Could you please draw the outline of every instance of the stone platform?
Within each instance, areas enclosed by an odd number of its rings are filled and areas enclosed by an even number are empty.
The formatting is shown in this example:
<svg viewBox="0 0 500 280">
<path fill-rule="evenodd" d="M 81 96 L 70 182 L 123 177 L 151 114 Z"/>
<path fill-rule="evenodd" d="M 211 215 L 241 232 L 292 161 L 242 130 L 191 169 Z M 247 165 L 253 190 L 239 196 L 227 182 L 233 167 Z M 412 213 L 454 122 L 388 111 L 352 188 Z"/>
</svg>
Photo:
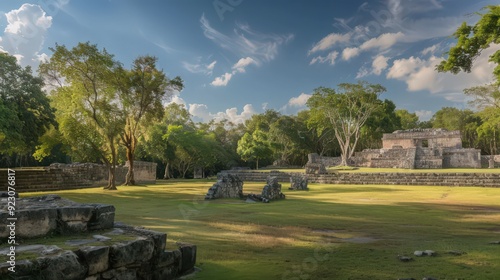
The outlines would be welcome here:
<svg viewBox="0 0 500 280">
<path fill-rule="evenodd" d="M 18 199 L 16 203 L 19 210 L 15 213 L 17 217 L 15 235 L 18 244 L 14 246 L 15 262 L 15 272 L 9 269 L 14 263 L 9 263 L 13 244 L 0 243 L 0 279 L 76 279 L 94 280 L 103 279 L 129 280 L 138 279 L 175 279 L 194 270 L 196 259 L 196 246 L 188 244 L 177 244 L 177 249 L 166 251 L 166 234 L 158 232 L 114 222 L 115 209 L 112 205 L 96 204 L 81 204 L 53 195 Z M 7 242 L 9 233 L 5 227 L 1 227 L 0 235 L 2 242 Z M 5 222 L 8 213 L 5 209 L 0 209 L 0 218 Z M 8 204 L 2 200 L 2 207 Z"/>
</svg>

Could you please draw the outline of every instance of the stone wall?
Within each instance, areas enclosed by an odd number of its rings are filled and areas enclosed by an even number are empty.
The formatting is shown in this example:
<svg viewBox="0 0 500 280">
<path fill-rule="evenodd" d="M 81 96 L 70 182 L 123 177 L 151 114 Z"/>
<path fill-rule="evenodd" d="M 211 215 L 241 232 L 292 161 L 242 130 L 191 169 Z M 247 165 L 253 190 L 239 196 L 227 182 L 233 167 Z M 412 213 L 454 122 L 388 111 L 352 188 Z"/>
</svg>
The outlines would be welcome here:
<svg viewBox="0 0 500 280">
<path fill-rule="evenodd" d="M 481 166 L 487 168 L 485 167 L 489 167 L 489 161 L 492 156 L 494 159 L 494 164 L 495 168 L 499 168 L 500 166 L 500 155 L 492 155 L 494 156 L 488 155 L 482 155 L 481 158 Z"/>
<path fill-rule="evenodd" d="M 412 129 L 414 130 L 397 131 L 390 133 L 383 134 L 382 143 L 383 141 L 383 149 L 390 149 L 396 146 L 404 148 L 420 147 L 439 148 L 454 148 L 458 149 L 462 147 L 461 136 L 460 131 L 448 131 L 444 129 Z M 425 140 L 428 145 L 423 145 Z"/>
<path fill-rule="evenodd" d="M 61 164 L 57 163 L 47 167 L 39 168 L 15 168 L 16 176 L 16 192 L 48 191 L 103 186 L 107 184 L 108 174 L 107 168 L 100 164 L 86 163 Z M 156 180 L 156 163 L 136 161 L 134 163 L 134 172 L 136 182 L 140 184 L 154 183 Z M 121 184 L 125 182 L 125 176 L 128 170 L 128 166 L 118 166 L 116 169 L 116 183 Z M 0 181 L 7 181 L 7 170 L 0 170 Z"/>
<path fill-rule="evenodd" d="M 177 249 L 171 250 L 166 250 L 167 234 L 134 227 L 114 222 L 114 209 L 113 205 L 90 204 L 80 204 L 60 197 L 56 195 L 49 195 L 40 197 L 17 199 L 19 210 L 15 213 L 17 218 L 15 238 L 24 240 L 15 249 L 15 260 L 0 263 L 0 279 L 56 279 L 77 280 L 84 279 L 88 280 L 107 279 L 176 279 L 180 276 L 193 271 L 196 260 L 196 246 L 188 244 L 177 244 Z M 32 237 L 57 236 L 60 243 L 63 236 L 66 240 L 65 244 L 74 247 L 70 250 L 61 249 L 58 245 L 37 245 L 35 240 L 27 240 Z M 11 245 L 0 243 L 0 254 L 6 256 L 12 252 Z M 0 210 L 1 219 L 5 220 L 8 211 L 3 206 Z M 0 232 L 3 242 L 7 241 L 5 227 L 1 227 Z M 72 233 L 79 233 L 77 240 L 72 240 Z M 28 253 L 28 259 L 22 258 L 22 252 Z M 15 273 L 8 270 L 15 264 Z M 88 235 L 88 239 L 81 239 L 82 234 Z M 50 239 L 45 238 L 43 242 L 46 244 Z M 7 205 L 6 201 L 2 201 L 2 205 Z M 99 234 L 94 233 L 99 229 Z"/>
<path fill-rule="evenodd" d="M 331 157 L 321 156 L 315 153 L 313 153 L 308 155 L 308 163 L 318 163 L 322 164 L 326 167 L 332 166 L 336 166 L 340 165 L 341 161 L 341 158 L 339 157 Z"/>
<path fill-rule="evenodd" d="M 476 149 L 444 149 L 443 152 L 443 162 L 442 164 L 443 168 L 447 168 L 456 166 L 460 166 L 462 168 L 481 168 L 481 159 L 480 150 Z"/>
<path fill-rule="evenodd" d="M 355 184 L 394 185 L 438 186 L 468 186 L 491 187 L 500 187 L 500 174 L 476 173 L 428 173 L 424 172 L 406 173 L 344 173 L 336 172 L 336 173 L 316 175 L 317 174 L 307 174 L 309 183 L 346 184 L 346 185 Z M 269 173 L 261 172 L 230 171 L 232 175 L 237 175 L 242 181 L 248 181 L 265 182 Z M 277 172 L 271 176 L 277 176 L 280 182 L 290 182 L 291 173 Z"/>
</svg>

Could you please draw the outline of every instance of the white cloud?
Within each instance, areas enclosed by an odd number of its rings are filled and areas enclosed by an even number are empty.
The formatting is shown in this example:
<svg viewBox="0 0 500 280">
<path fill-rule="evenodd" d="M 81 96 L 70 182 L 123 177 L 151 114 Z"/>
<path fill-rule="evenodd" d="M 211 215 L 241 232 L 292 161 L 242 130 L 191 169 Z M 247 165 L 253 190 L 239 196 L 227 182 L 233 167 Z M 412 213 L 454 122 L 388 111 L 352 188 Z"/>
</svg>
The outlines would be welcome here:
<svg viewBox="0 0 500 280">
<path fill-rule="evenodd" d="M 232 36 L 225 35 L 212 27 L 203 14 L 200 20 L 204 35 L 222 48 L 235 53 L 241 57 L 251 57 L 259 63 L 262 61 L 267 62 L 273 60 L 278 53 L 278 48 L 282 45 L 292 40 L 294 36 L 291 34 L 286 35 L 264 34 L 253 30 L 247 25 L 237 25 Z"/>
<path fill-rule="evenodd" d="M 193 64 L 186 62 L 182 62 L 183 67 L 187 70 L 192 73 L 201 73 L 207 75 L 211 75 L 215 66 L 217 62 L 218 61 L 214 61 L 209 64 L 205 64 L 199 63 Z"/>
<path fill-rule="evenodd" d="M 19 9 L 10 11 L 5 14 L 7 20 L 7 24 L 0 42 L 0 49 L 16 57 L 20 65 L 25 66 L 29 65 L 36 70 L 41 60 L 46 59 L 47 55 L 40 52 L 43 46 L 47 31 L 51 27 L 52 21 L 52 17 L 47 15 L 40 6 L 31 4 L 23 4 Z"/>
<path fill-rule="evenodd" d="M 412 57 L 405 59 L 395 60 L 392 65 L 387 74 L 387 78 L 400 80 L 405 82 L 409 91 L 414 91 L 427 90 L 434 94 L 438 94 L 449 100 L 458 101 L 464 101 L 463 89 L 474 86 L 481 85 L 493 82 L 494 78 L 492 73 L 495 65 L 488 61 L 490 56 L 496 51 L 500 49 L 500 45 L 493 45 L 482 52 L 480 56 L 476 59 L 470 73 L 466 73 L 462 72 L 456 75 L 449 73 L 440 73 L 435 70 L 436 66 L 444 59 L 434 56 L 424 59 Z"/>
<path fill-rule="evenodd" d="M 372 69 L 373 67 L 372 73 L 376 75 L 380 75 L 384 69 L 385 70 L 388 66 L 388 62 L 389 58 L 382 55 L 378 55 L 374 60 L 372 64 Z"/>
<path fill-rule="evenodd" d="M 426 121 L 430 120 L 433 115 L 433 112 L 428 110 L 419 110 L 415 111 L 415 113 L 419 118 L 420 121 Z"/>
<path fill-rule="evenodd" d="M 297 97 L 293 97 L 289 100 L 288 105 L 294 107 L 301 107 L 305 106 L 307 102 L 312 95 L 310 94 L 302 93 Z"/>
<path fill-rule="evenodd" d="M 347 43 L 349 42 L 351 38 L 351 33 L 341 34 L 336 33 L 332 33 L 326 36 L 318 42 L 310 49 L 308 53 L 311 54 L 320 51 L 328 50 L 338 43 Z"/>
<path fill-rule="evenodd" d="M 431 45 L 433 46 L 428 47 L 421 51 L 421 53 L 424 57 L 425 56 L 429 54 L 434 55 L 435 53 L 438 49 L 440 45 L 441 44 L 434 44 L 436 45 Z"/>
<path fill-rule="evenodd" d="M 250 57 L 245 57 L 247 58 L 242 58 L 231 68 L 241 73 L 245 73 L 246 72 L 245 68 L 250 65 L 253 64 L 258 65 L 258 64 L 254 59 Z"/>
<path fill-rule="evenodd" d="M 330 65 L 334 65 L 335 63 L 335 61 L 339 53 L 336 51 L 332 51 L 334 52 L 330 52 L 328 55 L 324 56 L 319 56 L 315 57 L 310 61 L 310 65 L 317 63 L 324 63 L 328 62 Z"/>
<path fill-rule="evenodd" d="M 195 104 L 189 104 L 189 113 L 193 116 L 199 118 L 204 122 L 207 122 L 211 120 L 212 119 L 210 114 L 208 110 L 208 106 L 204 104 L 199 104 L 193 103 Z"/>
<path fill-rule="evenodd" d="M 242 113 L 238 113 L 238 109 L 234 107 L 225 110 L 224 112 L 210 113 L 207 105 L 203 104 L 189 104 L 189 111 L 191 115 L 200 119 L 204 122 L 208 122 L 212 120 L 221 121 L 225 119 L 232 122 L 236 124 L 243 124 L 247 120 L 251 118 L 251 116 L 257 113 L 251 104 L 244 105 Z"/>
<path fill-rule="evenodd" d="M 354 57 L 358 56 L 360 52 L 360 49 L 356 47 L 347 47 L 349 48 L 345 48 L 342 53 L 342 58 L 347 61 Z"/>
<path fill-rule="evenodd" d="M 216 77 L 211 83 L 211 85 L 216 86 L 227 86 L 228 83 L 231 79 L 233 75 L 232 73 L 226 73 L 219 77 Z"/>
<path fill-rule="evenodd" d="M 385 50 L 391 47 L 396 43 L 402 38 L 405 36 L 402 32 L 398 32 L 396 33 L 385 33 L 375 38 L 373 38 L 364 42 L 360 47 L 360 49 L 365 50 L 374 49 Z"/>
</svg>

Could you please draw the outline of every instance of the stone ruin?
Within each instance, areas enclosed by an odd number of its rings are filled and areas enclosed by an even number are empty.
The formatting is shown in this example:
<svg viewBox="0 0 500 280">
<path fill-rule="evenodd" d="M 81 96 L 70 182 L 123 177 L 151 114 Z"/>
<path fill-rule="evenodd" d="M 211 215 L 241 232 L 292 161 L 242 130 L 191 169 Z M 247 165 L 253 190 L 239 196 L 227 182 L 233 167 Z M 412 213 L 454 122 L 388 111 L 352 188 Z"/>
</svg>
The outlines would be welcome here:
<svg viewBox="0 0 500 280">
<path fill-rule="evenodd" d="M 16 199 L 15 226 L 15 237 L 17 245 L 13 248 L 11 244 L 0 244 L 0 254 L 8 258 L 0 263 L 0 279 L 88 279 L 176 279 L 182 275 L 192 272 L 196 261 L 196 245 L 179 244 L 176 250 L 166 250 L 166 234 L 137 227 L 128 226 L 114 221 L 115 209 L 113 205 L 97 204 L 81 204 L 53 195 Z M 33 238 L 43 238 L 44 244 L 53 236 L 65 243 L 53 245 L 37 245 Z M 0 208 L 0 219 L 6 221 L 10 217 L 6 207 L 6 198 L 2 198 L 3 208 Z M 0 227 L 0 239 L 7 241 L 12 234 L 8 227 Z M 15 256 L 15 273 L 9 270 L 12 266 L 12 256 Z M 76 233 L 79 239 L 71 240 Z M 88 236 L 83 240 L 80 236 Z M 23 254 L 28 255 L 23 260 Z"/>
<path fill-rule="evenodd" d="M 300 173 L 295 174 L 293 173 L 291 174 L 290 175 L 290 182 L 291 186 L 290 186 L 289 190 L 309 190 L 308 187 L 308 180 L 307 175 L 299 174 Z"/>
<path fill-rule="evenodd" d="M 383 134 L 382 142 L 383 146 L 381 149 L 367 149 L 356 153 L 349 161 L 349 165 L 360 167 L 389 168 L 422 169 L 457 168 L 481 168 L 481 157 L 479 149 L 470 149 L 462 147 L 461 135 L 460 131 L 448 131 L 445 129 L 410 129 L 412 130 L 397 131 L 390 133 Z M 318 165 L 333 166 L 340 164 L 340 158 L 332 157 L 322 157 L 316 154 L 310 154 L 306 169 L 306 174 L 320 174 Z"/>
<path fill-rule="evenodd" d="M 217 181 L 208 191 L 205 197 L 206 201 L 207 200 L 222 198 L 243 198 L 243 181 L 239 179 L 239 177 L 234 175 L 228 174 L 220 174 Z"/>
<path fill-rule="evenodd" d="M 285 195 L 281 191 L 281 184 L 278 183 L 278 177 L 274 176 L 267 176 L 267 183 L 264 187 L 261 194 L 253 194 L 243 195 L 243 181 L 238 176 L 227 173 L 220 173 L 217 182 L 211 187 L 209 189 L 205 197 L 206 200 L 222 198 L 234 198 L 247 199 L 248 202 L 257 201 L 267 203 L 273 200 L 280 199 L 284 199 Z"/>
<path fill-rule="evenodd" d="M 284 199 L 285 195 L 281 192 L 281 184 L 278 183 L 278 178 L 274 176 L 270 176 L 267 178 L 267 182 L 262 191 L 261 196 L 266 199 L 271 201 L 272 200 Z"/>
</svg>

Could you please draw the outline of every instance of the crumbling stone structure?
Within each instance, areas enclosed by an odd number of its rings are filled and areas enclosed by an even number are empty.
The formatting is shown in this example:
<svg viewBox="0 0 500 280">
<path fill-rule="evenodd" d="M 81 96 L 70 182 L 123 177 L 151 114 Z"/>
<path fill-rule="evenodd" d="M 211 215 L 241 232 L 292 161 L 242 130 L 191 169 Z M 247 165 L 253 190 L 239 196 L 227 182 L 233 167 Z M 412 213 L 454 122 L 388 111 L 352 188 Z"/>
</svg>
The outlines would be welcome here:
<svg viewBox="0 0 500 280">
<path fill-rule="evenodd" d="M 218 174 L 218 179 L 216 183 L 209 189 L 205 197 L 206 200 L 221 198 L 243 198 L 243 181 L 237 176 L 225 173 Z"/>
<path fill-rule="evenodd" d="M 11 265 L 8 261 L 0 263 L 0 279 L 65 279 L 69 280 L 92 279 L 176 279 L 182 275 L 193 271 L 196 260 L 196 246 L 188 244 L 178 244 L 178 249 L 172 250 L 166 250 L 166 234 L 126 225 L 114 222 L 115 207 L 111 205 L 97 204 L 80 204 L 60 197 L 56 195 L 49 195 L 38 197 L 17 199 L 17 205 L 19 210 L 15 212 L 17 220 L 16 225 L 15 238 L 24 241 L 14 249 L 17 258 L 15 262 L 15 272 L 9 271 Z M 21 245 L 28 243 L 30 238 L 36 238 L 53 235 L 67 237 L 66 244 L 75 248 L 68 250 L 63 249 L 56 245 Z M 11 244 L 0 244 L 0 254 L 5 256 L 12 251 Z M 0 218 L 4 221 L 9 217 L 7 209 L 3 206 L 0 210 Z M 73 233 L 89 235 L 87 239 L 70 240 Z M 7 240 L 6 236 L 10 234 L 5 227 L 0 227 L 0 239 Z M 21 259 L 22 252 L 36 254 L 37 258 Z M 2 200 L 2 205 L 7 205 L 6 201 Z"/>
<path fill-rule="evenodd" d="M 294 174 L 293 172 L 290 176 L 290 181 L 291 185 L 289 189 L 290 190 L 308 190 L 308 179 L 307 175 L 299 174 L 300 173 Z"/>
<path fill-rule="evenodd" d="M 107 184 L 109 174 L 105 165 L 92 163 L 76 163 L 68 164 L 54 163 L 47 167 L 37 168 L 16 168 L 16 192 L 48 191 L 74 189 L 103 186 Z M 143 184 L 156 183 L 156 163 L 139 161 L 134 161 L 134 175 L 136 183 Z M 118 185 L 124 183 L 128 169 L 128 165 L 123 166 L 117 166 L 115 173 L 116 182 Z M 0 181 L 7 182 L 7 172 L 0 172 Z"/>
<path fill-rule="evenodd" d="M 269 176 L 267 179 L 267 183 L 264 187 L 261 195 L 262 197 L 267 199 L 268 200 L 273 200 L 284 199 L 285 195 L 281 192 L 281 184 L 278 183 L 278 178 L 273 176 Z"/>
<path fill-rule="evenodd" d="M 354 157 L 350 159 L 349 165 L 361 167 L 390 168 L 421 169 L 450 168 L 481 168 L 481 157 L 479 149 L 466 149 L 462 147 L 461 136 L 460 131 L 448 131 L 444 129 L 411 129 L 413 130 L 397 131 L 390 133 L 384 134 L 382 139 L 383 147 L 380 149 L 367 149 L 356 153 Z M 319 157 L 319 161 L 336 163 L 336 158 L 331 158 Z M 315 161 L 311 161 L 311 157 L 306 167 L 318 160 L 317 155 L 312 157 Z"/>
</svg>

